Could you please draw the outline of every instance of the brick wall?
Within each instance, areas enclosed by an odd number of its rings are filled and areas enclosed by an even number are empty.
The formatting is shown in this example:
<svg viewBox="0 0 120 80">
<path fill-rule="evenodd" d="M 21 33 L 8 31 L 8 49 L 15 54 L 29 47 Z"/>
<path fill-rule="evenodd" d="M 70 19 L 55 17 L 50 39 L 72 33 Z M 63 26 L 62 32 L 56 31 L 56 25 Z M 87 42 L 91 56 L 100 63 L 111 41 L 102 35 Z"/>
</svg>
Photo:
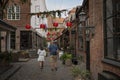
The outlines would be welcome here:
<svg viewBox="0 0 120 80">
<path fill-rule="evenodd" d="M 15 2 L 14 3 L 18 5 L 20 5 L 20 12 L 21 12 L 20 16 L 20 20 L 7 20 L 7 14 L 6 17 L 4 19 L 8 24 L 12 25 L 17 28 L 16 33 L 16 50 L 20 50 L 20 31 L 22 30 L 26 30 L 25 26 L 26 24 L 30 24 L 30 17 L 32 16 L 29 15 L 30 11 L 30 2 L 23 4 L 22 5 L 19 1 L 21 0 L 15 0 Z M 13 5 L 14 4 L 10 2 L 9 5 Z M 31 0 L 27 0 L 29 1 Z"/>
<path fill-rule="evenodd" d="M 104 41 L 103 26 L 104 28 L 103 23 L 103 0 L 90 0 L 89 3 L 89 9 L 90 25 L 96 26 L 95 27 L 95 34 L 93 38 L 91 39 L 90 44 L 90 64 L 92 76 L 93 80 L 98 80 L 98 73 L 103 72 L 101 71 L 106 70 L 114 73 L 120 75 L 120 69 L 116 68 L 118 67 L 113 66 L 103 63 L 102 64 L 102 60 L 104 57 Z"/>
</svg>

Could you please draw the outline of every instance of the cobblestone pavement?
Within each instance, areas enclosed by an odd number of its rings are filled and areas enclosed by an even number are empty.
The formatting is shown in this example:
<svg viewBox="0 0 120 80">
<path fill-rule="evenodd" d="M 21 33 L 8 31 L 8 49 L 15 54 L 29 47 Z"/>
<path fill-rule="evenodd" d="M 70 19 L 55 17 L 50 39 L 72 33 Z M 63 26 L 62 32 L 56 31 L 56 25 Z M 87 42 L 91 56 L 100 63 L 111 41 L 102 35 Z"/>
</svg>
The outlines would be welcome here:
<svg viewBox="0 0 120 80">
<path fill-rule="evenodd" d="M 20 64 L 23 66 L 20 68 L 21 69 L 17 71 L 13 76 L 8 79 L 11 80 L 73 80 L 72 77 L 70 70 L 70 67 L 63 65 L 62 64 L 60 60 L 58 60 L 58 70 L 56 71 L 51 71 L 49 60 L 49 57 L 47 57 L 45 63 L 44 70 L 43 68 L 42 72 L 39 66 L 39 62 L 38 64 L 37 58 L 31 59 L 27 62 L 20 62 L 15 64 Z"/>
</svg>

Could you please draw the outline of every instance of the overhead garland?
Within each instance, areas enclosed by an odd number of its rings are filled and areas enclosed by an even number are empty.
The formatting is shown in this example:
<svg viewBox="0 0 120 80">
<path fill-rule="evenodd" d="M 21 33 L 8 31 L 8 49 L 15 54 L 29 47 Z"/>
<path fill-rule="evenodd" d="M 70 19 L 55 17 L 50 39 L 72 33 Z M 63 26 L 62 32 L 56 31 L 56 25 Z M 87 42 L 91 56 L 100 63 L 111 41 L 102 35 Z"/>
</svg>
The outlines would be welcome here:
<svg viewBox="0 0 120 80">
<path fill-rule="evenodd" d="M 61 17 L 61 13 L 64 12 L 68 11 L 66 10 L 68 9 L 64 9 L 62 10 L 57 10 L 47 11 L 35 13 L 30 13 L 31 17 L 33 15 L 37 15 L 38 18 L 40 16 L 45 17 L 43 16 L 49 17 L 47 16 L 52 15 L 55 19 L 57 13 L 57 16 Z"/>
</svg>

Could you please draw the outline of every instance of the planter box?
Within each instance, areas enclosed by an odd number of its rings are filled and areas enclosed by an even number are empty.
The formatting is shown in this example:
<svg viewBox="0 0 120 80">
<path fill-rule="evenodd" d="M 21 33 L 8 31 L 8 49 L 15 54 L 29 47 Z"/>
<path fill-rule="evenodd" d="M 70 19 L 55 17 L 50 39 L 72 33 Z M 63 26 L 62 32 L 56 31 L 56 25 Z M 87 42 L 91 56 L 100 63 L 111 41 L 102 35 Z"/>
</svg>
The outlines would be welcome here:
<svg viewBox="0 0 120 80">
<path fill-rule="evenodd" d="M 11 54 L 12 58 L 12 62 L 18 62 L 19 60 L 19 54 L 17 53 L 13 53 Z"/>
</svg>

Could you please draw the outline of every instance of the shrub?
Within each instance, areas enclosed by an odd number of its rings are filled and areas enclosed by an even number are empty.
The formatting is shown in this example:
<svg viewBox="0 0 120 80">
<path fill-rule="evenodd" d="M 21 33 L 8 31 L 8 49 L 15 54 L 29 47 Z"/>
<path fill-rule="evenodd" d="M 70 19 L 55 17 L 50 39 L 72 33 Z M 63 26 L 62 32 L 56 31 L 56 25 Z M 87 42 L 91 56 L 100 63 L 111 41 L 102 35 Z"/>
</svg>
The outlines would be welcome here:
<svg viewBox="0 0 120 80">
<path fill-rule="evenodd" d="M 80 69 L 81 68 L 77 66 L 73 66 L 71 70 L 73 77 L 79 77 L 84 80 L 86 80 L 90 79 L 90 72 L 88 70 L 84 70 Z"/>
<path fill-rule="evenodd" d="M 72 59 L 72 54 L 66 53 L 64 53 L 60 58 L 60 59 L 66 61 L 64 60 L 71 59 Z"/>
<path fill-rule="evenodd" d="M 5 66 L 5 65 L 9 65 L 10 61 L 11 63 L 12 58 L 11 54 L 7 52 L 2 52 L 4 53 L 0 53 L 0 65 Z"/>
</svg>

